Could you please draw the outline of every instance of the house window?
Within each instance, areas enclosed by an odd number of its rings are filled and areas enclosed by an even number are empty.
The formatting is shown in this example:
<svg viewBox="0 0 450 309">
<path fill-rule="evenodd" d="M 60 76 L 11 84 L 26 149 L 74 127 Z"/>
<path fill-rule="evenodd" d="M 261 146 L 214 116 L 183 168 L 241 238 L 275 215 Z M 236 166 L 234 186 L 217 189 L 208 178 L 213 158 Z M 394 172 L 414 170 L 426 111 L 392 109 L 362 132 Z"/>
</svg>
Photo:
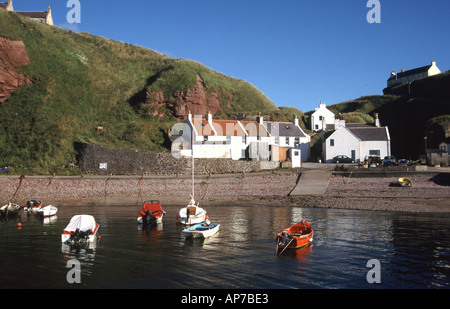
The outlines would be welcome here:
<svg viewBox="0 0 450 309">
<path fill-rule="evenodd" d="M 279 137 L 275 137 L 275 144 L 278 145 L 279 145 Z"/>
<path fill-rule="evenodd" d="M 315 128 L 316 130 L 320 128 L 319 127 L 316 123 Z"/>
<path fill-rule="evenodd" d="M 330 146 L 335 146 L 334 139 L 330 139 Z"/>
<path fill-rule="evenodd" d="M 289 137 L 286 137 L 285 140 L 286 144 L 289 145 Z"/>
<path fill-rule="evenodd" d="M 369 155 L 372 156 L 380 156 L 380 150 L 369 150 Z"/>
<path fill-rule="evenodd" d="M 295 137 L 295 145 L 299 145 L 300 143 L 300 138 L 299 137 Z"/>
<path fill-rule="evenodd" d="M 319 116 L 319 121 L 322 121 L 323 119 L 323 117 L 321 116 Z"/>
</svg>

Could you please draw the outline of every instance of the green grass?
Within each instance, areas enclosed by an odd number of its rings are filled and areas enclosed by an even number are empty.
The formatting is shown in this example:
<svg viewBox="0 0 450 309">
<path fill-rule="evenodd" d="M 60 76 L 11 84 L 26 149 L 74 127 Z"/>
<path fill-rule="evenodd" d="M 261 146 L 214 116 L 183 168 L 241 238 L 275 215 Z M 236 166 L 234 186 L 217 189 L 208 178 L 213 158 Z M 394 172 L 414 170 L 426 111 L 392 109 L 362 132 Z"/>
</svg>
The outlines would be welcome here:
<svg viewBox="0 0 450 309">
<path fill-rule="evenodd" d="M 24 171 L 28 173 L 60 173 L 67 162 L 76 160 L 75 142 L 84 142 L 101 145 L 146 150 L 168 150 L 166 131 L 177 121 L 168 107 L 164 119 L 158 119 L 149 114 L 142 94 L 153 91 L 162 91 L 165 97 L 172 97 L 180 91 L 185 91 L 196 84 L 197 75 L 203 79 L 206 89 L 218 93 L 223 105 L 223 116 L 232 113 L 251 113 L 279 111 L 277 107 L 255 87 L 244 81 L 232 78 L 216 72 L 194 61 L 174 59 L 148 49 L 95 36 L 85 33 L 76 33 L 56 27 L 48 26 L 0 9 L 0 36 L 23 41 L 31 61 L 29 65 L 19 68 L 25 75 L 31 77 L 34 82 L 13 93 L 12 97 L 0 106 L 0 165 L 12 165 L 17 172 Z M 104 126 L 104 132 L 95 131 L 98 126 Z"/>
</svg>

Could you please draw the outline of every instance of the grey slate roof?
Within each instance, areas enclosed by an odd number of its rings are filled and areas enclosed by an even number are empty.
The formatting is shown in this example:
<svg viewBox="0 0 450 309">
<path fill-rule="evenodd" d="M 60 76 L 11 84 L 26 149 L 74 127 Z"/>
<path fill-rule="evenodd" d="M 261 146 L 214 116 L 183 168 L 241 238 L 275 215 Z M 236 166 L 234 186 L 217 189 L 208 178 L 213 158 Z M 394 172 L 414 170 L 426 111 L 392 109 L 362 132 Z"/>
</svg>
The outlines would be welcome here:
<svg viewBox="0 0 450 309">
<path fill-rule="evenodd" d="M 387 132 L 385 127 L 377 127 L 368 125 L 360 124 L 347 124 L 346 127 L 348 129 L 362 141 L 385 141 L 389 140 Z"/>
<path fill-rule="evenodd" d="M 428 65 L 422 67 L 406 71 L 402 72 L 396 73 L 396 77 L 395 75 L 390 77 L 388 80 L 395 80 L 396 78 L 400 78 L 412 75 L 428 72 L 428 71 L 432 65 Z"/>
<path fill-rule="evenodd" d="M 47 16 L 47 12 L 40 12 L 38 11 L 34 12 L 16 11 L 15 13 L 19 14 L 19 15 L 31 18 L 40 19 L 45 19 Z"/>
<path fill-rule="evenodd" d="M 266 122 L 268 123 L 265 123 L 266 128 L 269 133 L 274 136 L 296 137 L 306 137 L 304 133 L 298 127 L 291 123 L 270 122 Z"/>
</svg>

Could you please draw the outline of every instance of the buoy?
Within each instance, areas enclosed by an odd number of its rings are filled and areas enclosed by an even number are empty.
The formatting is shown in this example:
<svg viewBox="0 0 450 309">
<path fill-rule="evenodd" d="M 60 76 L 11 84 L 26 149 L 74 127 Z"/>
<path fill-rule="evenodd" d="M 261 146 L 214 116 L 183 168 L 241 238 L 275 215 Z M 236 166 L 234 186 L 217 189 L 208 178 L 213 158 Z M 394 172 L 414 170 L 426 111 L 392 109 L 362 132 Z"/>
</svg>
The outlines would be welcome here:
<svg viewBox="0 0 450 309">
<path fill-rule="evenodd" d="M 21 222 L 17 223 L 17 227 L 21 227 L 23 225 L 20 223 Z"/>
</svg>

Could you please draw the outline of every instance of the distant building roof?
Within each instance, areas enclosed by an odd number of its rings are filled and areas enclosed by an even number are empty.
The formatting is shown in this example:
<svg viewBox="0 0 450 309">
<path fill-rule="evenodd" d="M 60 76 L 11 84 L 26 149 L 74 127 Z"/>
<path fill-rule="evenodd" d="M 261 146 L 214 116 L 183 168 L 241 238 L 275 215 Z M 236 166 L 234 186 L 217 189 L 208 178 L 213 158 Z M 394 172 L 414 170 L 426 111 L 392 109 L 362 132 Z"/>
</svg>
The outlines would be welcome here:
<svg viewBox="0 0 450 309">
<path fill-rule="evenodd" d="M 35 19 L 45 19 L 47 16 L 47 12 L 32 11 L 26 12 L 28 11 L 16 11 L 15 13 L 19 14 L 19 15 Z"/>
<path fill-rule="evenodd" d="M 398 78 L 406 77 L 407 76 L 428 72 L 432 65 L 433 64 L 429 65 L 406 71 L 404 71 L 394 74 L 392 74 L 388 80 L 392 80 Z"/>
<path fill-rule="evenodd" d="M 0 3 L 0 8 L 6 9 L 6 8 L 8 4 L 9 3 Z"/>
</svg>

